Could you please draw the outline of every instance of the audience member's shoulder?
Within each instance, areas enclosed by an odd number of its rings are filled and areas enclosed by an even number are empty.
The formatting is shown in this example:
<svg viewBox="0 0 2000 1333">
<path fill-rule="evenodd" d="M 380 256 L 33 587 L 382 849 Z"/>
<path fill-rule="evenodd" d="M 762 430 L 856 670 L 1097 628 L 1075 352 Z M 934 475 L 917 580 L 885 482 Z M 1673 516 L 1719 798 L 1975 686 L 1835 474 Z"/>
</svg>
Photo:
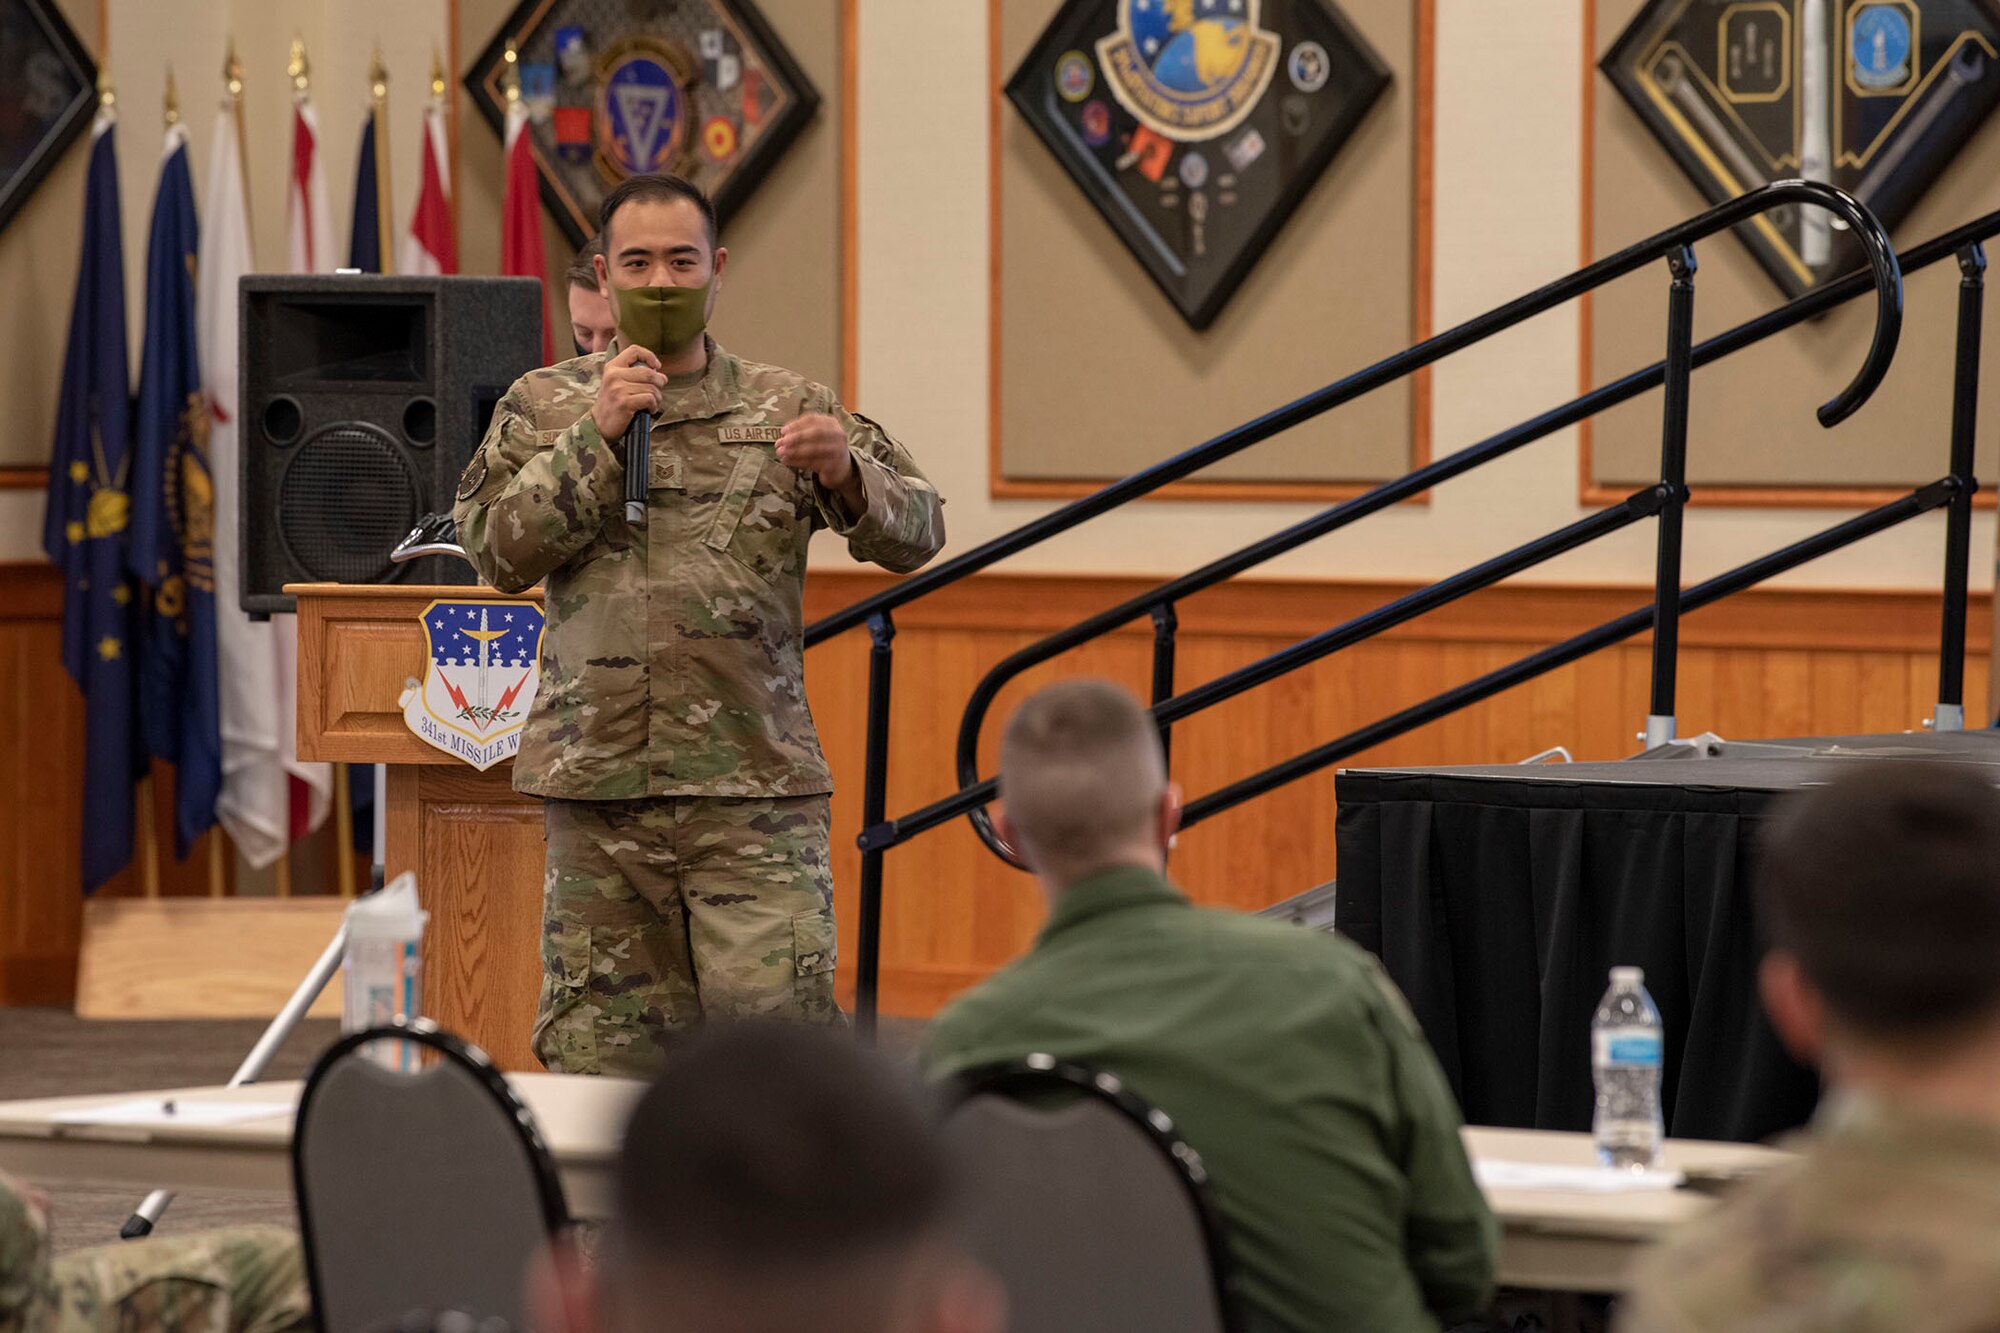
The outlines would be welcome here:
<svg viewBox="0 0 2000 1333">
<path fill-rule="evenodd" d="M 1373 965 L 1372 957 L 1343 936 L 1260 915 L 1230 909 L 1197 907 L 1202 926 L 1217 940 L 1231 946 L 1268 955 L 1272 960 L 1306 967 L 1351 971 Z"/>
<path fill-rule="evenodd" d="M 1199 909 L 1203 922 L 1220 950 L 1252 960 L 1267 972 L 1289 973 L 1316 987 L 1337 987 L 1349 992 L 1370 1009 L 1385 1009 L 1413 1032 L 1419 1029 L 1406 1001 L 1373 955 L 1343 936 L 1266 917 L 1222 909 Z"/>
<path fill-rule="evenodd" d="M 1643 1253 L 1635 1266 L 1617 1333 L 1693 1333 L 1694 1329 L 1726 1333 L 1768 1327 L 1773 1303 L 1797 1298 L 1800 1292 L 1790 1283 L 1795 1235 L 1793 1196 L 1803 1168 L 1794 1163 L 1744 1185 L 1720 1206 Z M 1821 1327 L 1809 1322 L 1784 1327 Z"/>
</svg>

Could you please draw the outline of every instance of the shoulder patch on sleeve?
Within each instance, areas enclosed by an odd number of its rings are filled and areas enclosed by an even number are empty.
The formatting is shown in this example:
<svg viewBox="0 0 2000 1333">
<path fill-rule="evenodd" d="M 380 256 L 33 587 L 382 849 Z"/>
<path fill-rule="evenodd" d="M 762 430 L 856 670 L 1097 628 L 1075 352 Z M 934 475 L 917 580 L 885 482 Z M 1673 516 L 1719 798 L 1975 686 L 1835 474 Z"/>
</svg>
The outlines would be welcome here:
<svg viewBox="0 0 2000 1333">
<path fill-rule="evenodd" d="M 488 466 L 485 449 L 481 448 L 473 457 L 463 472 L 455 494 L 456 499 L 463 501 L 473 498 L 485 481 L 488 474 Z"/>
</svg>

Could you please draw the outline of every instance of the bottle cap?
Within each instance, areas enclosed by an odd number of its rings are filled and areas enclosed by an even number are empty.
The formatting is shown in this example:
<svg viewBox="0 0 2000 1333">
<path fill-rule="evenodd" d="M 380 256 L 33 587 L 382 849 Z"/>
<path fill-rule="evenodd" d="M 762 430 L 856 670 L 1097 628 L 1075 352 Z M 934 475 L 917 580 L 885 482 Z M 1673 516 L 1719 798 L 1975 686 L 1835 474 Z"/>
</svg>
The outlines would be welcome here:
<svg viewBox="0 0 2000 1333">
<path fill-rule="evenodd" d="M 1644 983 L 1644 970 L 1636 966 L 1618 966 L 1610 969 L 1610 983 L 1615 986 L 1638 986 Z"/>
<path fill-rule="evenodd" d="M 405 871 L 385 888 L 358 898 L 347 908 L 346 917 L 350 939 L 365 939 L 411 941 L 420 939 L 428 916 L 420 907 L 414 874 Z"/>
</svg>

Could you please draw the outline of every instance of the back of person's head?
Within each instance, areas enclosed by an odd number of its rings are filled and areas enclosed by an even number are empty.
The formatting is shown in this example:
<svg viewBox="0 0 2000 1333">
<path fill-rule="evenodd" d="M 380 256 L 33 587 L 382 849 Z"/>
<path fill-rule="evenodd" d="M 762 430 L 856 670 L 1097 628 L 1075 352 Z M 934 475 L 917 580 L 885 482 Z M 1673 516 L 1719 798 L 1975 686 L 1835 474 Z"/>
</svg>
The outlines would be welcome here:
<svg viewBox="0 0 2000 1333">
<path fill-rule="evenodd" d="M 944 1159 L 911 1086 L 842 1033 L 755 1023 L 718 1028 L 680 1047 L 631 1115 L 617 1172 L 618 1216 L 602 1244 L 597 1281 L 598 1323 L 606 1333 L 775 1333 L 803 1328 L 828 1333 L 998 1333 L 998 1288 L 967 1259 L 957 1234 Z"/>
<path fill-rule="evenodd" d="M 1765 839 L 1758 903 L 1773 953 L 1765 980 L 1767 1004 L 1772 1001 L 1772 962 L 1796 972 L 1824 1008 L 1826 1024 L 1850 1040 L 1879 1047 L 1934 1048 L 1983 1029 L 2000 1017 L 2000 795 L 1979 765 L 1898 759 L 1867 764 L 1781 804 Z"/>
<path fill-rule="evenodd" d="M 1029 697 L 1010 718 L 1001 740 L 999 781 L 1003 830 L 1038 874 L 1061 884 L 1112 866 L 1156 857 L 1178 822 L 1177 800 L 1169 784 L 1156 724 L 1128 691 L 1104 679 L 1075 679 L 1048 686 Z"/>
<path fill-rule="evenodd" d="M 595 267 L 596 258 L 605 254 L 604 236 L 601 230 L 584 244 L 576 253 L 565 273 L 566 287 L 595 293 L 600 290 Z"/>
</svg>

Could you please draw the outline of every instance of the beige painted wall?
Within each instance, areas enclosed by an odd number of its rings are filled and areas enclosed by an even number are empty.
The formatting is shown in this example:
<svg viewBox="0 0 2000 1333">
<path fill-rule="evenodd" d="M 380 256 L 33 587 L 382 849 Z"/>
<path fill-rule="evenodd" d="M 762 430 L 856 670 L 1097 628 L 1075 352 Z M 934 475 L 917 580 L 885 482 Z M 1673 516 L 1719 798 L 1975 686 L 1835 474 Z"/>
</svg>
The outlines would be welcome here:
<svg viewBox="0 0 2000 1333">
<path fill-rule="evenodd" d="M 1411 0 L 1348 0 L 1344 8 L 1393 73 L 1393 80 L 1208 330 L 1191 330 L 1012 105 L 1000 109 L 1002 179 L 1000 452 L 1004 474 L 1013 479 L 1108 478 L 1130 473 L 1410 344 L 1414 332 L 1415 19 Z M 1414 387 L 1406 380 L 1215 467 L 1213 479 L 1346 481 L 1390 479 L 1411 467 Z M 1060 7 L 1056 0 L 1009 0 L 1003 5 L 1001 78 L 1010 77 Z"/>
<path fill-rule="evenodd" d="M 988 15 L 980 0 L 860 0 L 858 404 L 906 440 L 948 496 L 952 551 L 962 551 L 1051 507 L 987 498 L 987 95 L 984 78 Z M 1437 323 L 1443 328 L 1574 268 L 1579 255 L 1582 7 L 1564 0 L 1439 0 L 1435 254 Z M 1274 564 L 1273 571 L 1306 577 L 1439 575 L 1579 516 L 1575 436 L 1565 432 L 1486 472 Z M 6 334 L 0 388 L 19 408 L 10 439 L 19 456 L 45 457 L 73 270 L 83 154 L 73 151 L 0 240 L 0 287 L 35 315 Z M 1576 382 L 1578 320 L 1563 310 L 1442 365 L 1436 379 L 1435 447 L 1442 453 L 1569 397 Z M 1232 548 L 1311 512 L 1301 505 L 1177 503 L 1143 504 L 1021 558 L 1019 568 L 1171 573 Z M 280 15 L 254 28 L 270 68 L 253 87 L 253 198 L 261 246 L 273 250 L 282 216 L 282 46 L 292 24 Z M 1696 577 L 1827 525 L 1837 513 L 1758 510 L 1696 511 L 1689 522 L 1689 574 Z M 1922 523 L 1815 566 L 1794 580 L 1824 585 L 1915 587 L 1933 585 L 1941 523 Z M 1546 570 L 1544 578 L 1639 583 L 1651 577 L 1647 535 L 1634 532 Z M 344 200 L 361 110 L 321 95 L 331 189 Z M 30 558 L 38 545 L 40 493 L 0 493 L 0 558 Z M 399 218 L 408 206 L 418 75 L 399 75 L 392 93 Z M 498 184 L 498 146 L 482 124 L 464 125 L 465 208 L 479 216 L 479 179 Z M 357 86 L 366 63 L 365 42 L 350 59 L 330 36 L 318 61 L 320 87 Z M 213 38 L 189 36 L 189 53 L 174 57 L 192 118 L 196 75 L 216 68 Z M 481 228 L 467 224 L 461 241 L 469 272 L 480 268 Z M 235 0 L 246 61 L 259 4 Z M 193 1 L 111 0 L 114 5 L 193 13 Z M 406 0 L 396 14 L 435 16 L 439 0 Z M 1992 519 L 1982 514 L 1975 532 L 1979 550 L 1991 549 Z M 844 563 L 839 544 L 822 538 L 817 559 Z M 153 155 L 126 138 L 128 170 Z M 160 49 L 136 61 L 130 80 L 166 56 Z M 428 41 L 398 36 L 428 66 Z M 483 3 L 504 10 L 502 0 L 467 0 L 468 23 Z M 197 122 L 197 169 L 207 145 Z"/>
<path fill-rule="evenodd" d="M 860 0 L 860 374 L 862 406 L 906 440 L 946 495 L 952 552 L 963 551 L 1052 507 L 987 497 L 987 177 L 980 141 L 987 93 L 967 72 L 986 48 L 986 6 L 971 0 Z M 1438 0 L 1435 320 L 1442 329 L 1576 268 L 1580 256 L 1582 4 L 1565 0 Z M 1437 577 L 1579 517 L 1577 438 L 1566 431 L 1435 495 L 1428 507 L 1406 506 L 1273 563 L 1270 571 L 1304 577 Z M 1434 448 L 1442 454 L 1573 396 L 1578 372 L 1578 317 L 1563 309 L 1441 364 L 1436 377 Z M 1013 568 L 1178 573 L 1313 512 L 1298 505 L 1158 502 L 1119 512 L 1017 559 Z M 1835 522 L 1837 512 L 1756 510 L 1695 511 L 1688 522 L 1688 576 L 1714 572 Z M 1838 586 L 1917 587 L 1934 585 L 1942 522 L 1924 521 L 1801 571 L 1792 582 Z M 1650 530 L 1638 530 L 1544 568 L 1541 579 L 1612 583 L 1651 582 Z M 1978 551 L 1992 548 L 1991 518 L 1982 514 L 1974 531 Z M 830 542 L 817 552 L 828 563 L 845 558 Z M 1984 558 L 1975 561 L 1975 580 L 1991 578 Z"/>
<path fill-rule="evenodd" d="M 390 155 L 395 229 L 401 231 L 415 198 L 422 101 L 427 97 L 431 50 L 446 50 L 445 0 L 211 0 L 110 0 L 108 65 L 119 100 L 118 154 L 133 375 L 143 326 L 145 246 L 163 139 L 163 91 L 170 65 L 177 83 L 198 200 L 205 190 L 214 117 L 220 112 L 225 47 L 232 34 L 245 68 L 245 151 L 256 258 L 261 269 L 281 268 L 285 255 L 284 188 L 290 153 L 291 119 L 286 67 L 292 35 L 301 34 L 307 45 L 337 242 L 345 257 L 360 129 L 366 110 L 369 58 L 379 39 L 390 78 Z M 0 395 L 15 407 L 11 428 L 0 442 L 0 466 L 43 466 L 52 437 L 63 346 L 75 279 L 86 150 L 80 139 L 0 237 L 0 285 L 17 311 L 33 311 L 33 319 L 17 319 L 0 338 Z M 42 493 L 0 490 L 0 560 L 32 559 L 39 550 Z M 63 10 L 88 48 L 102 57 L 92 0 L 63 0 Z"/>
<path fill-rule="evenodd" d="M 1948 447 L 1958 268 L 1948 260 L 1908 280 L 1905 331 L 1897 359 L 1875 400 L 1833 433 L 1818 427 L 1812 409 L 1838 391 L 1864 358 L 1874 325 L 1872 302 L 1860 301 L 1701 372 L 1692 387 L 1690 477 L 1695 484 L 1913 485 L 1944 473 Z M 1594 256 L 1606 254 L 1659 229 L 1661 219 L 1699 212 L 1707 203 L 1607 80 L 1598 75 Z M 1668 277 L 1663 265 L 1612 284 L 1599 295 L 1593 333 L 1599 383 L 1661 358 Z M 1987 122 L 1892 235 L 1899 246 L 1921 241 L 2000 206 L 2000 123 Z M 1698 248 L 1697 335 L 1706 337 L 1783 303 L 1783 297 L 1745 246 L 1732 237 L 1719 237 Z M 1603 415 L 1597 423 L 1593 461 L 1598 478 L 1624 483 L 1657 476 L 1661 396 L 1654 392 Z M 1607 50 L 1640 8 L 1640 0 L 1597 0 L 1599 50 Z M 1984 381 L 2000 385 L 2000 339 L 1983 345 Z M 1988 431 L 1977 460 L 1984 475 L 1993 477 L 1997 450 Z"/>
</svg>

